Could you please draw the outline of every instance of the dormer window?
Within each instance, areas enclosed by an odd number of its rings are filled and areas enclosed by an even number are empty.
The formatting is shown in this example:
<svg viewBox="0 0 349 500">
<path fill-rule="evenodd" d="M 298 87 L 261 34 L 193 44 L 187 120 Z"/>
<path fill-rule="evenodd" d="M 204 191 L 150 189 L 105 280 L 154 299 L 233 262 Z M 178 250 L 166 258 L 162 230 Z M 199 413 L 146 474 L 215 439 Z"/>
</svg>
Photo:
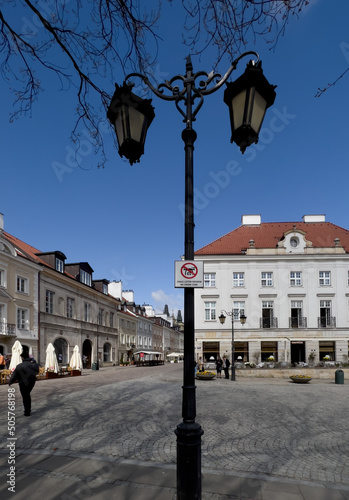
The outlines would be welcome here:
<svg viewBox="0 0 349 500">
<path fill-rule="evenodd" d="M 92 279 L 91 274 L 81 269 L 80 272 L 80 282 L 85 284 L 89 286 L 93 285 L 92 284 Z"/>
<path fill-rule="evenodd" d="M 103 294 L 107 295 L 108 293 L 108 286 L 107 284 L 103 284 Z"/>
<path fill-rule="evenodd" d="M 290 246 L 294 248 L 298 247 L 299 243 L 299 239 L 296 237 L 292 237 L 290 240 Z"/>
<path fill-rule="evenodd" d="M 59 259 L 61 258 L 56 257 L 55 268 L 58 272 L 63 273 L 64 271 L 64 264 L 63 260 Z"/>
</svg>

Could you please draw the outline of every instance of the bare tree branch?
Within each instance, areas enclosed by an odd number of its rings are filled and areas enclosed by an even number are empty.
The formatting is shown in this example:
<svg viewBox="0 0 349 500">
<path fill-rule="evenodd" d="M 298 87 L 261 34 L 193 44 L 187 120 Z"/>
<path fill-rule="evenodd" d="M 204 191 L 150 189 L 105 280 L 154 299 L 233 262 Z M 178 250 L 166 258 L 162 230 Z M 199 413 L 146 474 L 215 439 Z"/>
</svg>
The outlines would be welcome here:
<svg viewBox="0 0 349 500">
<path fill-rule="evenodd" d="M 150 4 L 136 0 L 49 0 L 44 2 L 33 0 L 8 0 L 0 5 L 0 69 L 3 79 L 8 82 L 14 94 L 14 109 L 11 120 L 31 111 L 33 104 L 39 97 L 44 85 L 36 75 L 55 74 L 59 80 L 62 90 L 71 87 L 76 89 L 76 122 L 71 135 L 73 141 L 79 144 L 79 134 L 83 126 L 88 130 L 96 151 L 102 152 L 102 164 L 104 152 L 100 124 L 104 120 L 112 92 L 116 69 L 125 72 L 141 72 L 150 76 L 157 57 L 159 38 L 156 31 L 161 9 L 174 0 L 155 0 Z M 246 44 L 261 37 L 273 47 L 284 32 L 290 16 L 299 14 L 300 10 L 307 4 L 309 0 L 182 0 L 181 4 L 186 14 L 186 21 L 182 37 L 192 54 L 202 54 L 209 47 L 216 47 L 216 64 L 227 54 L 233 59 L 244 49 Z"/>
</svg>

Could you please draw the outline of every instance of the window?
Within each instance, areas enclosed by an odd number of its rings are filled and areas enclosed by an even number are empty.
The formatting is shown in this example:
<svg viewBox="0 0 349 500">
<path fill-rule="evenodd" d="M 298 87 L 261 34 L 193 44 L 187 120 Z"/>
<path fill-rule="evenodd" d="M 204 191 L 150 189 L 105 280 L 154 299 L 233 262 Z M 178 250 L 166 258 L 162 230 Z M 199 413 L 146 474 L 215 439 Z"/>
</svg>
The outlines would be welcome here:
<svg viewBox="0 0 349 500">
<path fill-rule="evenodd" d="M 83 270 L 80 270 L 80 282 L 85 284 L 91 286 L 92 282 L 91 274 L 90 274 Z"/>
<path fill-rule="evenodd" d="M 319 286 L 327 286 L 331 285 L 331 275 L 330 271 L 319 271 Z"/>
<path fill-rule="evenodd" d="M 67 300 L 67 309 L 66 314 L 67 312 L 67 318 L 73 318 L 74 308 L 74 299 L 68 297 Z"/>
<path fill-rule="evenodd" d="M 302 286 L 302 272 L 298 271 L 300 272 L 291 271 L 290 274 L 290 286 Z"/>
<path fill-rule="evenodd" d="M 19 308 L 18 310 L 17 308 L 17 328 L 19 329 L 28 330 L 29 328 L 29 314 L 27 309 L 23 309 Z"/>
<path fill-rule="evenodd" d="M 86 303 L 84 305 L 84 321 L 89 322 L 90 322 L 91 313 L 91 309 L 90 304 Z"/>
<path fill-rule="evenodd" d="M 233 287 L 244 287 L 244 273 L 242 272 L 234 272 L 233 275 Z"/>
<path fill-rule="evenodd" d="M 109 321 L 109 326 L 112 327 L 114 326 L 114 313 L 112 312 L 110 312 Z"/>
<path fill-rule="evenodd" d="M 120 338 L 121 344 L 125 344 L 125 334 L 121 334 Z"/>
<path fill-rule="evenodd" d="M 60 259 L 56 257 L 56 270 L 60 272 L 61 273 L 65 272 L 64 271 L 64 264 L 63 260 Z"/>
<path fill-rule="evenodd" d="M 53 314 L 53 302 L 54 292 L 50 291 L 51 290 L 46 290 L 46 313 Z"/>
<path fill-rule="evenodd" d="M 261 275 L 261 286 L 264 287 L 272 287 L 273 285 L 273 273 L 271 272 L 262 272 Z"/>
<path fill-rule="evenodd" d="M 0 286 L 5 287 L 6 287 L 6 281 L 5 270 L 1 269 L 0 270 Z M 349 281 L 349 276 L 348 279 Z"/>
<path fill-rule="evenodd" d="M 103 347 L 103 361 L 106 362 L 110 362 L 111 360 L 111 347 L 110 343 L 105 343 Z"/>
<path fill-rule="evenodd" d="M 205 320 L 216 320 L 216 303 L 214 302 L 205 302 Z"/>
<path fill-rule="evenodd" d="M 301 300 L 297 301 L 298 300 L 292 300 L 291 303 L 291 312 L 290 323 L 290 327 L 293 328 L 305 327 L 306 325 L 304 320 L 305 320 L 302 315 L 303 303 Z"/>
<path fill-rule="evenodd" d="M 215 287 L 216 285 L 216 280 L 215 282 L 216 274 L 214 273 L 205 273 L 204 276 L 204 287 Z"/>
<path fill-rule="evenodd" d="M 331 300 L 320 300 L 320 311 L 319 326 L 322 327 L 326 327 L 331 326 Z"/>
<path fill-rule="evenodd" d="M 294 248 L 295 248 L 299 245 L 299 241 L 297 237 L 292 237 L 290 240 L 290 246 Z"/>
<path fill-rule="evenodd" d="M 143 337 L 144 343 L 145 348 L 147 345 L 147 337 Z"/>
<path fill-rule="evenodd" d="M 0 334 L 5 334 L 6 332 L 6 319 L 5 310 L 5 306 L 4 304 L 0 304 Z"/>
<path fill-rule="evenodd" d="M 28 279 L 20 276 L 17 276 L 17 292 L 24 293 L 28 293 Z"/>
<path fill-rule="evenodd" d="M 243 313 L 244 315 L 245 306 L 245 302 L 240 302 L 234 301 L 233 306 L 233 310 L 234 320 L 240 320 L 240 317 Z"/>
<path fill-rule="evenodd" d="M 103 322 L 104 310 L 100 308 L 98 314 L 98 325 L 103 325 Z"/>
<path fill-rule="evenodd" d="M 263 301 L 262 304 L 262 328 L 270 328 L 274 325 L 273 318 L 274 314 L 273 313 L 273 308 L 274 304 L 273 301 Z"/>
<path fill-rule="evenodd" d="M 103 285 L 102 289 L 103 287 L 103 293 L 107 295 L 108 293 L 108 288 L 107 284 L 103 284 Z"/>
<path fill-rule="evenodd" d="M 138 339 L 138 346 L 142 346 L 142 336 L 139 336 Z"/>
</svg>

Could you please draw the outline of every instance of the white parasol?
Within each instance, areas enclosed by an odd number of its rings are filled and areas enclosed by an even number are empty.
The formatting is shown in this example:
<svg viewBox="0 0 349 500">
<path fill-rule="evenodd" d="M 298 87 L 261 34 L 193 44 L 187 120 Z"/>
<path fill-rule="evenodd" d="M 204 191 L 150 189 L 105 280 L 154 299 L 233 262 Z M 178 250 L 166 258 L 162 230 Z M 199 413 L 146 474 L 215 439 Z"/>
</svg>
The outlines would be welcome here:
<svg viewBox="0 0 349 500">
<path fill-rule="evenodd" d="M 59 369 L 56 354 L 54 347 L 51 342 L 49 343 L 46 350 L 46 352 L 45 371 L 51 371 L 55 373 L 58 373 Z"/>
<path fill-rule="evenodd" d="M 81 371 L 82 369 L 82 363 L 81 356 L 80 354 L 78 345 L 75 345 L 72 356 L 70 362 L 70 366 L 72 370 L 77 370 Z"/>
<path fill-rule="evenodd" d="M 23 349 L 21 343 L 17 340 L 16 340 L 12 348 L 12 352 L 11 361 L 9 367 L 9 368 L 12 372 L 16 367 L 18 364 L 22 363 L 22 359 L 20 355 L 21 355 Z"/>
</svg>

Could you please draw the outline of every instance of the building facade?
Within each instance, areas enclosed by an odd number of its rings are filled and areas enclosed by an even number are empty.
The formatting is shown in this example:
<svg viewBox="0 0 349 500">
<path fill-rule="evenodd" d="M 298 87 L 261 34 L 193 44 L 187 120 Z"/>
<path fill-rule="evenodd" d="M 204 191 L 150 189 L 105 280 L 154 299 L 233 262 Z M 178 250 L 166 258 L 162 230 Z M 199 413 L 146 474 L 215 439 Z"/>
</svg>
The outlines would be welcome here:
<svg viewBox="0 0 349 500">
<path fill-rule="evenodd" d="M 41 267 L 29 259 L 20 250 L 16 244 L 16 241 L 9 241 L 4 231 L 3 220 L 3 215 L 0 213 L 0 352 L 3 354 L 10 354 L 15 340 L 19 340 L 23 346 L 27 346 L 30 353 L 36 356 L 38 355 L 39 321 L 39 274 Z"/>
<path fill-rule="evenodd" d="M 22 345 L 27 345 L 38 362 L 45 363 L 47 344 L 53 343 L 60 364 L 68 364 L 76 344 L 84 360 L 84 366 L 90 369 L 93 363 L 114 364 L 119 359 L 118 346 L 117 314 L 121 302 L 108 294 L 108 280 L 93 280 L 93 270 L 87 262 L 67 263 L 63 252 L 57 251 L 43 253 L 6 232 L 2 231 L 3 245 L 7 255 L 11 254 L 12 264 L 7 266 L 4 258 L 0 259 L 4 286 L 0 286 L 0 296 L 8 295 L 6 307 L 1 309 L 6 316 L 7 324 L 17 323 L 16 335 L 9 339 L 5 352 L 10 353 L 14 340 L 18 339 Z M 18 293 L 13 287 L 19 287 Z"/>
<path fill-rule="evenodd" d="M 275 361 L 286 363 L 315 362 L 348 362 L 349 321 L 349 231 L 326 221 L 323 215 L 304 216 L 302 222 L 274 223 L 262 223 L 259 215 L 243 216 L 241 226 L 197 251 L 194 259 L 204 261 L 204 288 L 195 290 L 195 337 L 197 358 L 205 361 L 225 355 L 231 358 L 233 329 L 235 360 L 259 363 L 273 357 Z M 218 320 L 222 312 L 228 318 L 223 326 Z M 242 326 L 239 315 L 247 316 L 246 323 Z"/>
</svg>

